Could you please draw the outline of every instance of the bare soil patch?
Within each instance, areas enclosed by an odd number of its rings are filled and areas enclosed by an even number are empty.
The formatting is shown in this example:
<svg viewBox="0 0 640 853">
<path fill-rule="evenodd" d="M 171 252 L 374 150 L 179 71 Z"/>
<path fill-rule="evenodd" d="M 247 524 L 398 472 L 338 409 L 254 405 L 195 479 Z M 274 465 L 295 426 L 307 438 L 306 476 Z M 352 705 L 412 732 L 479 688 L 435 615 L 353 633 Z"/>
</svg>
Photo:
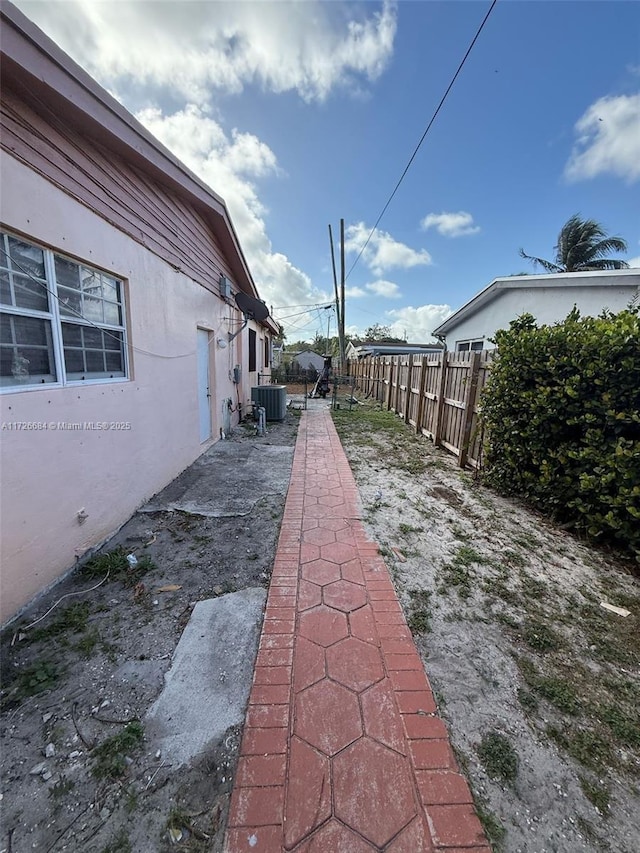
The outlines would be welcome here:
<svg viewBox="0 0 640 853">
<path fill-rule="evenodd" d="M 495 850 L 510 853 L 576 853 L 580 851 L 631 853 L 640 849 L 640 588 L 632 566 L 617 556 L 580 541 L 516 501 L 502 498 L 456 467 L 456 460 L 377 405 L 362 404 L 349 413 L 344 407 L 333 415 L 363 498 L 365 526 L 386 559 L 461 764 L 469 776 L 480 816 Z M 631 612 L 626 618 L 600 607 L 603 601 Z"/>
<path fill-rule="evenodd" d="M 185 511 L 138 512 L 89 563 L 75 572 L 29 608 L 2 633 L 2 835 L 0 850 L 10 853 L 43 852 L 149 853 L 156 850 L 220 851 L 241 732 L 236 726 L 188 767 L 172 768 L 145 735 L 143 717 L 161 690 L 175 648 L 196 602 L 250 587 L 268 586 L 287 487 L 278 494 L 256 491 L 251 513 L 216 518 Z M 233 471 L 233 448 L 260 443 L 292 448 L 299 419 L 290 413 L 284 423 L 269 424 L 267 437 L 256 438 L 252 425 L 237 428 L 225 448 L 225 469 Z M 217 476 L 216 447 L 212 448 L 211 476 Z M 41 618 L 60 597 L 67 596 L 45 618 Z M 129 567 L 128 553 L 137 557 L 137 566 Z M 178 480 L 168 488 L 172 500 Z M 247 478 L 250 472 L 242 469 L 237 476 Z"/>
</svg>

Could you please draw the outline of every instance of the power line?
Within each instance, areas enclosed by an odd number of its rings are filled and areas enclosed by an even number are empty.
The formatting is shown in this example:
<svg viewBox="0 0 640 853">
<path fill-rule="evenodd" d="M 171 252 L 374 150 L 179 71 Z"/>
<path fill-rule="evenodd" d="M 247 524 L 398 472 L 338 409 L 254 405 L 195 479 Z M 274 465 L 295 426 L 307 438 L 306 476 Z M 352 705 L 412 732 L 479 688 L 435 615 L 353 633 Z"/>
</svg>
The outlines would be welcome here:
<svg viewBox="0 0 640 853">
<path fill-rule="evenodd" d="M 292 308 L 305 307 L 315 308 L 316 307 L 324 307 L 325 302 L 316 302 L 312 303 L 305 303 L 273 307 L 273 305 L 271 310 L 275 311 L 282 310 L 287 310 Z"/>
<path fill-rule="evenodd" d="M 370 241 L 377 227 L 394 197 L 410 168 L 422 144 L 446 100 L 484 27 L 488 20 L 498 0 L 493 0 L 491 5 L 477 31 L 457 69 L 427 126 L 413 152 L 407 164 L 377 219 L 366 240 L 349 270 L 345 278 L 345 282 L 355 267 Z"/>
</svg>

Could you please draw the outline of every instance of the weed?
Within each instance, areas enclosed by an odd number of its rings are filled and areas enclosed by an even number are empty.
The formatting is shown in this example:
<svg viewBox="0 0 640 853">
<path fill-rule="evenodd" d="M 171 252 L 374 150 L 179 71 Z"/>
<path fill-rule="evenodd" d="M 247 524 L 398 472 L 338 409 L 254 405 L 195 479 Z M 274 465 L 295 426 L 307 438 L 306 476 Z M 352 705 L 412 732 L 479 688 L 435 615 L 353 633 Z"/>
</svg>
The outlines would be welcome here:
<svg viewBox="0 0 640 853">
<path fill-rule="evenodd" d="M 66 778 L 63 774 L 49 789 L 48 796 L 55 801 L 60 800 L 75 787 L 75 782 Z"/>
<path fill-rule="evenodd" d="M 441 590 L 446 590 L 447 587 L 456 587 L 460 598 L 467 599 L 471 595 L 473 582 L 476 574 L 470 569 L 473 564 L 481 565 L 486 563 L 486 559 L 471 546 L 462 544 L 458 547 L 451 562 L 442 567 L 442 581 Z"/>
<path fill-rule="evenodd" d="M 548 591 L 548 587 L 546 583 L 531 577 L 524 572 L 520 572 L 520 576 L 522 593 L 528 597 L 538 600 L 546 597 Z"/>
<path fill-rule="evenodd" d="M 553 725 L 548 725 L 546 729 L 547 735 L 551 738 L 571 756 L 586 767 L 597 771 L 611 764 L 612 758 L 612 752 L 610 744 L 594 731 L 568 726 L 561 729 Z"/>
<path fill-rule="evenodd" d="M 53 688 L 56 684 L 61 674 L 61 670 L 52 661 L 42 660 L 22 670 L 18 673 L 6 699 L 7 703 L 19 702 L 23 699 Z"/>
<path fill-rule="evenodd" d="M 416 527 L 409 524 L 404 523 L 400 523 L 398 527 L 401 534 L 406 535 L 413 533 L 419 533 L 423 532 L 424 528 L 420 527 Z"/>
<path fill-rule="evenodd" d="M 483 589 L 491 596 L 498 598 L 507 603 L 516 606 L 520 605 L 521 599 L 518 593 L 507 586 L 503 579 L 490 577 L 484 579 L 481 583 Z"/>
<path fill-rule="evenodd" d="M 128 787 L 125 792 L 124 807 L 127 814 L 131 814 L 137 810 L 138 804 L 138 795 L 134 788 Z"/>
<path fill-rule="evenodd" d="M 510 740 L 503 733 L 492 731 L 483 735 L 477 753 L 489 777 L 509 783 L 514 781 L 518 772 L 518 756 Z"/>
<path fill-rule="evenodd" d="M 461 545 L 457 550 L 455 557 L 455 562 L 459 564 L 468 566 L 472 564 L 476 564 L 481 565 L 487 562 L 486 558 L 472 547 L 467 545 Z"/>
<path fill-rule="evenodd" d="M 522 633 L 522 637 L 526 644 L 535 651 L 546 652 L 558 649 L 561 644 L 560 639 L 555 632 L 544 623 L 532 618 L 526 621 Z"/>
<path fill-rule="evenodd" d="M 523 657 L 516 657 L 516 662 L 528 686 L 537 694 L 552 704 L 560 711 L 571 714 L 577 714 L 580 709 L 580 704 L 574 690 L 566 679 L 554 676 L 542 676 L 535 665 L 530 659 Z"/>
<path fill-rule="evenodd" d="M 131 843 L 124 829 L 123 829 L 99 852 L 102 853 L 131 853 L 132 849 Z"/>
<path fill-rule="evenodd" d="M 543 677 L 538 679 L 535 688 L 539 695 L 543 697 L 561 711 L 570 714 L 574 714 L 578 713 L 580 706 L 578 699 L 572 687 L 563 679 L 552 677 Z"/>
<path fill-rule="evenodd" d="M 513 566 L 517 566 L 521 567 L 527 564 L 527 559 L 521 552 L 509 549 L 507 549 L 503 552 L 502 556 L 507 563 Z"/>
<path fill-rule="evenodd" d="M 40 627 L 32 629 L 26 633 L 26 639 L 31 642 L 46 640 L 61 637 L 68 633 L 79 633 L 85 630 L 91 609 L 89 602 L 77 602 L 57 612 L 51 620 Z"/>
<path fill-rule="evenodd" d="M 604 815 L 608 813 L 610 802 L 610 791 L 606 786 L 599 782 L 593 782 L 581 774 L 579 777 L 581 787 L 584 794 L 600 813 Z"/>
<path fill-rule="evenodd" d="M 495 614 L 495 620 L 511 628 L 517 628 L 519 624 L 518 620 L 514 617 L 507 611 L 500 611 Z"/>
<path fill-rule="evenodd" d="M 527 532 L 524 532 L 514 537 L 513 541 L 526 550 L 535 550 L 539 549 L 542 543 L 537 537 L 532 534 Z"/>
<path fill-rule="evenodd" d="M 108 572 L 109 581 L 119 580 L 127 587 L 134 587 L 146 573 L 155 568 L 153 561 L 146 555 L 139 558 L 135 566 L 130 566 L 127 560 L 127 554 L 121 546 L 108 552 L 94 556 L 80 569 L 81 573 L 90 578 L 104 578 Z"/>
<path fill-rule="evenodd" d="M 454 522 L 451 527 L 451 531 L 454 538 L 460 541 L 464 542 L 468 541 L 472 538 L 471 534 L 467 533 L 464 529 Z"/>
<path fill-rule="evenodd" d="M 525 712 L 532 713 L 536 711 L 538 707 L 538 701 L 533 693 L 522 688 L 517 688 L 517 697 Z"/>
<path fill-rule="evenodd" d="M 83 658 L 88 659 L 92 657 L 96 649 L 96 646 L 100 643 L 101 639 L 99 631 L 96 628 L 86 633 L 82 638 L 75 646 L 75 648 Z"/>
<path fill-rule="evenodd" d="M 126 771 L 127 763 L 125 759 L 129 752 L 133 751 L 141 744 L 144 737 L 143 725 L 137 721 L 129 723 L 120 733 L 109 738 L 94 749 L 91 757 L 95 762 L 92 768 L 93 775 L 99 779 L 117 779 L 122 777 Z"/>
<path fill-rule="evenodd" d="M 406 622 L 412 633 L 424 634 L 430 632 L 431 628 L 430 620 L 431 616 L 430 602 L 431 592 L 421 589 L 408 590 L 411 601 L 411 611 Z"/>
<path fill-rule="evenodd" d="M 495 853 L 503 849 L 502 845 L 506 834 L 506 830 L 503 824 L 495 814 L 487 808 L 476 801 L 475 806 L 478 817 L 483 827 L 486 837 Z"/>
<path fill-rule="evenodd" d="M 609 705 L 600 709 L 597 716 L 607 725 L 618 742 L 626 746 L 633 748 L 640 747 L 640 711 L 637 705 L 631 713 L 624 711 L 618 706 L 613 705 Z"/>
<path fill-rule="evenodd" d="M 604 851 L 611 849 L 609 843 L 605 838 L 601 838 L 595 830 L 591 821 L 580 815 L 576 815 L 576 825 L 585 838 L 604 853 Z"/>
</svg>

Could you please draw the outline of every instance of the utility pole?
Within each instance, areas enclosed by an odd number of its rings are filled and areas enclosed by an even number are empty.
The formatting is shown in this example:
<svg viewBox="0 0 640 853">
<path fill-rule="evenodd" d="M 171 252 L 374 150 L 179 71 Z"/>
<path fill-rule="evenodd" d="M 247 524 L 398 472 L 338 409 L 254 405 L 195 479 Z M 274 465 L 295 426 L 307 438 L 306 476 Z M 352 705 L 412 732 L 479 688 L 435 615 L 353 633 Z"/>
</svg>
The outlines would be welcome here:
<svg viewBox="0 0 640 853">
<path fill-rule="evenodd" d="M 340 241 L 341 263 L 341 276 L 340 299 L 340 333 L 339 335 L 340 347 L 341 368 L 344 372 L 345 364 L 345 256 L 344 233 L 344 218 L 340 219 Z"/>
<path fill-rule="evenodd" d="M 337 326 L 339 341 L 342 339 L 340 337 L 341 333 L 341 318 L 340 305 L 338 291 L 336 268 L 334 246 L 331 223 L 328 227 L 329 231 L 331 254 L 334 288 L 336 315 Z"/>
</svg>

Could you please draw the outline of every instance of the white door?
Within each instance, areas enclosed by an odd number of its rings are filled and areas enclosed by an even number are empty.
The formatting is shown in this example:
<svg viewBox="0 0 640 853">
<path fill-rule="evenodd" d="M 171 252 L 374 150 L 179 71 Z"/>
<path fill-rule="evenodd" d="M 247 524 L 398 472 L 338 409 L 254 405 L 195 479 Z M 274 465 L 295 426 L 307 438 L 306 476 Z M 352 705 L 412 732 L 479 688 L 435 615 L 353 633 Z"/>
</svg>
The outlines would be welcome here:
<svg viewBox="0 0 640 853">
<path fill-rule="evenodd" d="M 210 374 L 209 331 L 198 328 L 197 349 L 198 384 L 200 442 L 204 442 L 211 438 L 212 428 L 211 413 Z"/>
</svg>

